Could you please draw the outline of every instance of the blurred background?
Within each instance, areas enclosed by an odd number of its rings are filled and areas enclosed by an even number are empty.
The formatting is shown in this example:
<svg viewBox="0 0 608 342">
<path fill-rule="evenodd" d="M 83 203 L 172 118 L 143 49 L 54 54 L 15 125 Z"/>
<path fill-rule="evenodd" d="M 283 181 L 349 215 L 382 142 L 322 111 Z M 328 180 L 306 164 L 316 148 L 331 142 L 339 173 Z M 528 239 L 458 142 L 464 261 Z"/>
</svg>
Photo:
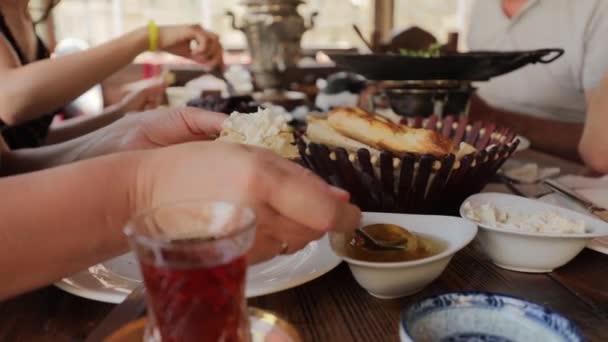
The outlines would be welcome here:
<svg viewBox="0 0 608 342">
<path fill-rule="evenodd" d="M 423 48 L 435 41 L 446 46 L 448 50 L 467 50 L 463 44 L 470 0 L 305 0 L 298 8 L 298 12 L 304 19 L 307 26 L 312 26 L 302 35 L 300 61 L 298 66 L 281 74 L 283 86 L 288 89 L 307 92 L 319 78 L 323 78 L 337 71 L 325 54 L 333 52 L 370 52 L 369 45 L 377 52 L 393 50 L 404 47 L 416 48 L 420 43 Z M 37 26 L 38 33 L 57 56 L 98 45 L 144 25 L 153 19 L 158 25 L 199 23 L 220 36 L 225 49 L 224 61 L 229 65 L 252 66 L 252 57 L 244 33 L 234 28 L 227 11 L 233 12 L 238 26 L 248 14 L 243 0 L 171 0 L 61 0 L 47 19 Z M 132 64 L 102 82 L 95 91 L 97 100 L 94 104 L 95 108 L 117 102 L 122 95 L 120 90 L 122 85 L 145 78 L 156 76 L 167 69 L 177 76 L 176 85 L 183 86 L 201 74 L 200 68 L 192 62 L 169 54 L 145 52 L 138 56 Z M 32 4 L 34 15 L 39 15 L 51 0 L 34 0 Z M 313 26 L 310 19 L 316 11 Z M 353 27 L 359 30 L 360 36 Z"/>
<path fill-rule="evenodd" d="M 230 50 L 246 49 L 245 36 L 232 28 L 225 11 L 233 11 L 237 16 L 242 15 L 243 8 L 239 4 L 240 0 L 174 0 L 170 1 L 156 0 L 62 0 L 53 12 L 53 19 L 48 23 L 55 23 L 49 32 L 42 32 L 49 40 L 51 47 L 62 39 L 71 38 L 81 39 L 94 46 L 143 25 L 153 18 L 158 24 L 199 23 L 219 34 L 225 47 Z M 338 48 L 344 49 L 365 47 L 361 41 L 350 27 L 355 23 L 366 37 L 371 37 L 376 29 L 382 34 L 389 35 L 412 26 L 417 26 L 435 35 L 439 41 L 447 41 L 448 33 L 461 30 L 462 16 L 468 0 L 331 0 L 309 0 L 299 8 L 304 17 L 314 11 L 319 12 L 314 29 L 304 35 L 302 44 L 305 49 L 315 49 Z M 39 26 L 42 31 L 46 31 L 47 26 Z M 46 0 L 37 0 L 42 4 Z"/>
</svg>

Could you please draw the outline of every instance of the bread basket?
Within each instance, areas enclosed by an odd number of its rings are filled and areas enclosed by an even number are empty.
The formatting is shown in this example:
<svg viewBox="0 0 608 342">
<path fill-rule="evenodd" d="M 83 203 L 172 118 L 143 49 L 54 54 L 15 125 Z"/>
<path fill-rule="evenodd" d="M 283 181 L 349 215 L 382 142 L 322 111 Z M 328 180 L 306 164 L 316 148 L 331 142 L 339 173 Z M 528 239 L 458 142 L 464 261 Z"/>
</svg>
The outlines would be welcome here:
<svg viewBox="0 0 608 342">
<path fill-rule="evenodd" d="M 418 117 L 409 119 L 407 124 L 411 127 L 433 129 L 450 138 L 456 143 L 465 142 L 475 147 L 478 151 L 465 156 L 458 160 L 453 153 L 442 157 L 412 153 L 399 156 L 387 151 L 382 152 L 379 156 L 370 154 L 368 149 L 360 149 L 354 153 L 341 148 L 333 148 L 320 144 L 307 142 L 302 135 L 296 135 L 296 141 L 301 158 L 301 163 L 331 184 L 347 190 L 351 195 L 351 201 L 356 204 L 364 211 L 400 213 L 437 214 L 455 214 L 463 200 L 472 194 L 480 192 L 503 164 L 516 150 L 519 140 L 515 138 L 515 134 L 504 128 L 497 128 L 495 124 L 478 122 L 470 124 L 466 117 L 456 118 L 450 115 L 440 120 L 435 115 L 425 119 Z"/>
</svg>

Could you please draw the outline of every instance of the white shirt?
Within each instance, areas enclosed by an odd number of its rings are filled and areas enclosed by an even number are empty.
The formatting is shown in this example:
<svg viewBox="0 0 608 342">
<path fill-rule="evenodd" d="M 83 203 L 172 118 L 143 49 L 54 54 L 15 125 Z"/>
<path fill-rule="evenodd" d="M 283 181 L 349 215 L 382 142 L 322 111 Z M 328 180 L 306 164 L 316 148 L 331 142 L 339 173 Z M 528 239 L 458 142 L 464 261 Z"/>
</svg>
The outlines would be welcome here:
<svg viewBox="0 0 608 342">
<path fill-rule="evenodd" d="M 548 119 L 571 122 L 584 122 L 586 109 L 585 90 L 596 88 L 608 70 L 608 0 L 530 0 L 522 11 L 510 19 L 504 14 L 500 0 L 476 0 L 471 10 L 470 24 L 466 41 L 470 50 L 528 50 L 544 48 L 563 48 L 566 54 L 550 64 L 533 64 L 496 78 L 490 81 L 477 84 L 480 96 L 491 105 L 503 109 Z"/>
</svg>

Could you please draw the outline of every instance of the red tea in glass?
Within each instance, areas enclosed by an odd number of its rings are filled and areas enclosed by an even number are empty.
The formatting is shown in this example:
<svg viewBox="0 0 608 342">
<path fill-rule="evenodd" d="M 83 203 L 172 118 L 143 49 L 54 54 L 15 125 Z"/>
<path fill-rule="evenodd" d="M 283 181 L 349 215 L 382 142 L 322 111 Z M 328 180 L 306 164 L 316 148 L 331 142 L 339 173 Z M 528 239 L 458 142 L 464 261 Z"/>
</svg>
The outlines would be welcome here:
<svg viewBox="0 0 608 342">
<path fill-rule="evenodd" d="M 254 237 L 254 216 L 251 210 L 222 202 L 186 202 L 159 208 L 139 216 L 127 227 L 125 231 L 139 260 L 148 296 L 149 325 L 146 334 L 147 341 L 173 342 L 178 341 L 213 341 L 234 342 L 249 341 L 249 327 L 244 292 L 247 264 L 245 254 L 252 244 Z"/>
</svg>

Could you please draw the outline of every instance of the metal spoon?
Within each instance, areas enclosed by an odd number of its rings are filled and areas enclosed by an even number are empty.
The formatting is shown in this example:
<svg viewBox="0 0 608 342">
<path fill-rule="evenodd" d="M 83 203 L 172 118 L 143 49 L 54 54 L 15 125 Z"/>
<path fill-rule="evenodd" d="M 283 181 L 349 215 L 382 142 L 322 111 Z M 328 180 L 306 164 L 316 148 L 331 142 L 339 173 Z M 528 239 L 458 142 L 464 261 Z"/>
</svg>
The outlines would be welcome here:
<svg viewBox="0 0 608 342">
<path fill-rule="evenodd" d="M 374 249 L 379 250 L 405 250 L 407 247 L 407 239 L 401 239 L 394 241 L 384 241 L 378 240 L 373 237 L 362 229 L 358 227 L 355 231 L 356 234 L 364 240 L 366 244 Z"/>
<path fill-rule="evenodd" d="M 543 185 L 544 184 L 556 192 L 575 202 L 585 208 L 589 212 L 598 218 L 608 223 L 608 210 L 595 204 L 590 200 L 564 185 L 554 180 L 548 179 L 543 181 Z"/>
</svg>

